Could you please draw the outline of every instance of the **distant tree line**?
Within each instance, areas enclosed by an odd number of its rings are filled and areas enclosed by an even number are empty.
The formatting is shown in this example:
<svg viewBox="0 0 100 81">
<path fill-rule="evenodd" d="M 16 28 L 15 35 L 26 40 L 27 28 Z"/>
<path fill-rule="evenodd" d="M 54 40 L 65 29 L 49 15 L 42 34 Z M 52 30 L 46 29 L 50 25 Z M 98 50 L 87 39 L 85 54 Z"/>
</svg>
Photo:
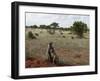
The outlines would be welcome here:
<svg viewBox="0 0 100 81">
<path fill-rule="evenodd" d="M 64 31 L 65 30 L 70 30 L 70 28 L 65 27 L 61 27 L 60 28 L 59 23 L 54 22 L 49 25 L 44 25 L 44 24 L 39 26 L 37 25 L 26 26 L 26 28 L 32 28 L 45 29 L 52 29 L 59 30 L 60 29 Z"/>
<path fill-rule="evenodd" d="M 68 27 L 61 27 L 60 28 L 59 23 L 54 22 L 49 25 L 39 25 L 41 26 L 34 25 L 30 26 L 26 26 L 26 28 L 30 28 L 28 27 L 32 28 L 45 29 L 47 29 L 47 32 L 51 33 L 49 34 L 54 34 L 56 30 L 60 30 L 60 32 L 65 31 L 70 31 L 74 34 L 75 34 L 80 38 L 81 38 L 85 35 L 83 34 L 89 31 L 88 25 L 87 27 L 87 24 L 83 23 L 85 22 L 79 21 L 75 21 L 72 26 Z"/>
</svg>

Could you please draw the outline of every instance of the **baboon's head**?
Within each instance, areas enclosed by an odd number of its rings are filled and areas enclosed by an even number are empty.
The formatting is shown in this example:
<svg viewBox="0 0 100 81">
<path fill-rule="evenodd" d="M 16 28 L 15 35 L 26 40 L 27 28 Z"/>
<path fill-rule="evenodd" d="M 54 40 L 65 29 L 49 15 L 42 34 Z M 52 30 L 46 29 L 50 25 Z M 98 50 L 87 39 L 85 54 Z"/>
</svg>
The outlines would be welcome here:
<svg viewBox="0 0 100 81">
<path fill-rule="evenodd" d="M 50 46 L 52 47 L 53 46 L 53 42 L 50 42 L 49 45 Z"/>
</svg>

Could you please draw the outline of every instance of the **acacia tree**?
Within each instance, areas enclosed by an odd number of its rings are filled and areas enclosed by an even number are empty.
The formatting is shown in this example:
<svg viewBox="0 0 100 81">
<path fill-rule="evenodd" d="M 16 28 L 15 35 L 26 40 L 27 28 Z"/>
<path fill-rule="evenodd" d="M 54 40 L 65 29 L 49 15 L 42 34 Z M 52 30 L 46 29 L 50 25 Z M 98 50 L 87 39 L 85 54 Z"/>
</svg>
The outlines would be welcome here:
<svg viewBox="0 0 100 81">
<path fill-rule="evenodd" d="M 59 27 L 58 23 L 54 22 L 49 25 L 53 28 L 55 28 Z"/>
<path fill-rule="evenodd" d="M 50 24 L 50 33 L 53 34 L 54 34 L 57 27 L 59 27 L 59 24 L 55 22 L 54 22 Z"/>
<path fill-rule="evenodd" d="M 88 27 L 87 29 L 87 24 L 86 24 L 81 21 L 75 21 L 73 24 L 73 26 L 71 26 L 71 31 L 75 34 L 80 38 L 82 38 L 84 36 L 84 32 L 87 32 Z"/>
</svg>

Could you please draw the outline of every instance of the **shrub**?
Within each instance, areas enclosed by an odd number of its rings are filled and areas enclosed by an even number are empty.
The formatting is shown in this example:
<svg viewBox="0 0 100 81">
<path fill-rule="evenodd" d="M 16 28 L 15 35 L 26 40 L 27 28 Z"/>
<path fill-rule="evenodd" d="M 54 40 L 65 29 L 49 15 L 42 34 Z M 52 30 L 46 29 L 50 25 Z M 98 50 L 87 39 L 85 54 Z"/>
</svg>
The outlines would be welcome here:
<svg viewBox="0 0 100 81">
<path fill-rule="evenodd" d="M 83 38 L 85 36 L 82 34 L 85 34 L 83 33 L 88 31 L 87 24 L 86 24 L 83 22 L 79 21 L 75 21 L 73 24 L 72 28 L 71 26 L 71 31 L 79 37 L 77 38 Z"/>
<path fill-rule="evenodd" d="M 72 39 L 74 39 L 73 35 L 71 38 Z"/>
<path fill-rule="evenodd" d="M 28 37 L 31 39 L 36 39 L 36 35 L 35 37 L 34 35 L 30 30 L 28 33 Z"/>
<path fill-rule="evenodd" d="M 72 34 L 72 32 L 67 33 L 70 34 Z"/>
<path fill-rule="evenodd" d="M 39 34 L 37 33 L 34 34 L 37 36 L 39 36 Z"/>
<path fill-rule="evenodd" d="M 65 38 L 65 36 L 61 36 L 64 38 Z"/>
<path fill-rule="evenodd" d="M 60 34 L 63 35 L 62 31 Z"/>
<path fill-rule="evenodd" d="M 43 33 L 43 31 L 40 31 L 40 33 Z"/>
</svg>

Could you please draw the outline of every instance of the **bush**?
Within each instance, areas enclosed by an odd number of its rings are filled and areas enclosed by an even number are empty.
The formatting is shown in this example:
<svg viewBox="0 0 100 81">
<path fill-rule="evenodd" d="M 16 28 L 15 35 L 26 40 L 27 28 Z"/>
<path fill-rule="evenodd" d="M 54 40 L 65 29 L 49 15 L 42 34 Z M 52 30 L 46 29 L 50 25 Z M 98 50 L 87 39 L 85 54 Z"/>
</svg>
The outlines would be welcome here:
<svg viewBox="0 0 100 81">
<path fill-rule="evenodd" d="M 36 35 L 35 37 L 34 35 L 30 30 L 28 33 L 28 37 L 31 39 L 36 39 Z"/>
<path fill-rule="evenodd" d="M 72 39 L 74 39 L 73 35 L 71 38 Z"/>
<path fill-rule="evenodd" d="M 37 33 L 34 34 L 37 36 L 39 36 L 39 34 Z"/>
<path fill-rule="evenodd" d="M 72 34 L 72 32 L 67 33 L 70 34 Z"/>
<path fill-rule="evenodd" d="M 64 38 L 65 38 L 65 36 L 61 36 Z"/>
<path fill-rule="evenodd" d="M 79 37 L 77 38 L 83 38 L 84 36 L 83 37 L 84 32 L 87 32 L 88 27 L 87 29 L 87 24 L 86 24 L 83 22 L 79 21 L 75 21 L 73 24 L 72 28 L 71 26 L 71 31 Z"/>
<path fill-rule="evenodd" d="M 60 34 L 63 35 L 62 31 Z"/>
</svg>

